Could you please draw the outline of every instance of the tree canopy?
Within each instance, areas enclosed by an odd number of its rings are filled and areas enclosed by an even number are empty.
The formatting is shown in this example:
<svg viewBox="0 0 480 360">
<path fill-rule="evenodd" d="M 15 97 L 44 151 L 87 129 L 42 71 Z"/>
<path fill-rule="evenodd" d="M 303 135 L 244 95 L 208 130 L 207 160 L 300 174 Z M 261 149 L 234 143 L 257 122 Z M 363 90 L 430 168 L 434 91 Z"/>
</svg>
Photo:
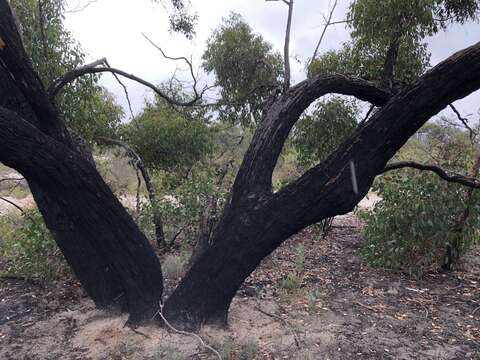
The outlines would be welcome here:
<svg viewBox="0 0 480 360">
<path fill-rule="evenodd" d="M 203 67 L 206 71 L 215 75 L 217 84 L 220 88 L 220 118 L 226 121 L 251 126 L 258 124 L 263 114 L 262 109 L 263 104 L 282 82 L 283 74 L 283 68 L 281 55 L 273 50 L 273 46 L 267 42 L 248 25 L 239 14 L 231 13 L 213 33 L 209 39 L 203 57 Z"/>
</svg>

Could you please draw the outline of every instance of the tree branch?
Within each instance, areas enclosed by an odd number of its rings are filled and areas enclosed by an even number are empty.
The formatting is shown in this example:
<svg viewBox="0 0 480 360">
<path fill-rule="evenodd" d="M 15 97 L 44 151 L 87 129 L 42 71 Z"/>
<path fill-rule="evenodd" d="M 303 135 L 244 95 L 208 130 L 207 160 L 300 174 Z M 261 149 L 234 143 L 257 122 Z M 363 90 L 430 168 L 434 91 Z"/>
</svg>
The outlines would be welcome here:
<svg viewBox="0 0 480 360">
<path fill-rule="evenodd" d="M 322 32 L 311 59 L 307 67 L 308 70 L 315 59 L 317 56 L 319 48 L 322 42 L 326 32 L 327 28 L 332 24 L 331 20 L 338 2 L 338 0 L 335 0 L 335 1 L 331 9 L 327 20 L 325 24 Z"/>
<path fill-rule="evenodd" d="M 293 0 L 288 1 L 284 1 L 288 6 L 289 10 L 288 11 L 288 17 L 286 29 L 284 49 L 284 61 L 285 71 L 284 92 L 285 92 L 289 89 L 290 85 L 291 70 L 290 69 L 289 48 L 292 19 L 293 11 Z"/>
<path fill-rule="evenodd" d="M 0 195 L 0 200 L 1 200 L 13 206 L 19 210 L 20 212 L 24 213 L 25 211 L 18 205 L 12 201 L 4 197 L 1 197 Z"/>
<path fill-rule="evenodd" d="M 4 178 L 0 179 L 0 183 L 3 182 L 14 181 L 19 182 L 25 180 L 23 177 L 21 178 Z"/>
<path fill-rule="evenodd" d="M 164 93 L 160 88 L 149 82 L 136 76 L 115 68 L 109 67 L 100 67 L 93 65 L 85 65 L 85 66 L 69 71 L 61 78 L 57 80 L 49 86 L 48 92 L 51 98 L 56 96 L 62 88 L 74 80 L 87 74 L 92 74 L 108 72 L 119 75 L 141 84 L 151 89 L 159 96 L 170 104 L 180 106 L 191 106 L 196 104 L 202 98 L 205 88 L 199 95 L 196 91 L 194 96 L 191 100 L 183 102 L 184 101 L 178 101 Z"/>
<path fill-rule="evenodd" d="M 458 119 L 469 132 L 470 138 L 472 140 L 478 135 L 476 131 L 475 131 L 470 127 L 468 123 L 468 119 L 461 116 L 460 112 L 456 108 L 453 104 L 449 104 L 449 106 L 451 109 L 456 115 Z"/>
<path fill-rule="evenodd" d="M 290 83 L 291 73 L 290 66 L 289 51 L 290 37 L 292 20 L 294 0 L 289 1 L 285 0 L 279 0 L 288 6 L 288 12 L 286 29 L 285 33 L 284 52 L 284 66 L 285 76 L 283 89 L 285 93 L 290 87 Z M 280 1 L 278 0 L 265 0 L 266 2 L 273 1 Z"/>
<path fill-rule="evenodd" d="M 163 57 L 170 60 L 179 61 L 183 61 L 187 64 L 189 68 L 190 74 L 194 82 L 192 87 L 195 95 L 196 97 L 200 97 L 197 91 L 197 80 L 193 67 L 192 61 L 183 56 L 179 57 L 171 57 L 169 56 L 157 45 L 148 37 L 143 33 L 142 32 L 142 36 L 153 46 L 158 50 L 159 50 Z"/>
<path fill-rule="evenodd" d="M 306 80 L 292 87 L 275 101 L 269 108 L 260 126 L 257 130 L 252 141 L 255 146 L 249 148 L 245 156 L 237 178 L 244 191 L 257 193 L 270 192 L 272 184 L 272 174 L 284 144 L 292 128 L 309 105 L 322 96 L 331 93 L 354 96 L 361 100 L 367 101 L 377 106 L 382 106 L 390 99 L 391 95 L 389 91 L 380 88 L 374 83 L 358 78 L 337 74 L 322 74 Z M 239 197 L 246 196 L 243 192 Z"/>
<path fill-rule="evenodd" d="M 120 140 L 103 137 L 98 137 L 98 141 L 107 145 L 111 145 L 120 147 L 124 149 L 126 153 L 133 161 L 135 169 L 140 171 L 145 183 L 153 211 L 153 221 L 155 228 L 155 233 L 157 245 L 161 248 L 166 248 L 166 242 L 163 227 L 163 222 L 161 214 L 157 207 L 157 195 L 148 171 L 141 156 L 130 146 L 126 143 Z"/>
<path fill-rule="evenodd" d="M 373 114 L 370 119 L 363 127 L 359 128 L 333 153 L 324 161 L 308 171 L 298 179 L 273 195 L 267 207 L 270 212 L 279 209 L 290 217 L 279 222 L 291 223 L 297 221 L 305 226 L 323 219 L 351 211 L 360 200 L 368 191 L 375 177 L 385 169 L 387 163 L 402 146 L 431 118 L 451 103 L 466 96 L 480 88 L 480 42 L 472 46 L 456 53 L 427 72 L 414 83 L 396 95 L 384 106 Z M 357 177 L 358 195 L 353 190 L 351 181 L 350 162 L 354 163 Z M 295 213 L 295 220 L 291 219 Z"/>
<path fill-rule="evenodd" d="M 381 174 L 394 170 L 405 168 L 413 168 L 418 170 L 434 172 L 436 174 L 445 181 L 454 183 L 458 183 L 465 186 L 473 188 L 480 188 L 480 180 L 473 177 L 469 177 L 446 170 L 438 166 L 426 164 L 422 164 L 411 161 L 403 161 L 401 162 L 396 162 L 388 164 L 381 172 Z"/>
</svg>

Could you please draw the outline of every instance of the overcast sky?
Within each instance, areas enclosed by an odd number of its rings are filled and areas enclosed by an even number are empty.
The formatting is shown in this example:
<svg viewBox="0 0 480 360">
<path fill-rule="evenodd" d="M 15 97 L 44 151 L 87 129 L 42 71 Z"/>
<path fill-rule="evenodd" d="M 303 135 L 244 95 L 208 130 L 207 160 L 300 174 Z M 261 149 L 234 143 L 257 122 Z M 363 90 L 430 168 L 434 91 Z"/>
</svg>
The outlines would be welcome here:
<svg viewBox="0 0 480 360">
<path fill-rule="evenodd" d="M 168 32 L 168 18 L 162 5 L 153 3 L 152 0 L 98 0 L 81 12 L 66 13 L 66 25 L 88 55 L 87 62 L 106 57 L 111 65 L 155 83 L 167 80 L 179 64 L 164 59 L 158 51 L 141 36 L 142 31 L 171 56 L 192 56 L 195 65 L 199 67 L 206 40 L 223 18 L 233 11 L 241 14 L 256 32 L 260 34 L 282 52 L 287 11 L 287 7 L 282 1 L 274 2 L 267 2 L 263 0 L 191 0 L 193 9 L 199 16 L 196 36 L 191 42 L 179 35 L 174 35 Z M 292 76 L 294 83 L 304 79 L 304 64 L 312 54 L 323 27 L 322 15 L 327 15 L 330 5 L 328 0 L 296 0 L 292 27 L 291 50 Z M 452 27 L 446 32 L 442 32 L 428 40 L 432 57 L 432 66 L 455 52 L 480 40 L 480 23 L 471 23 L 465 25 Z M 342 24 L 329 28 L 321 47 L 321 51 L 340 47 L 341 43 L 348 40 L 348 32 Z M 480 104 L 480 90 L 455 104 L 464 115 L 473 114 L 470 118 L 477 121 Z M 141 109 L 148 91 L 136 83 L 125 81 L 128 86 L 135 113 Z M 119 103 L 125 106 L 126 102 L 121 88 L 110 75 L 104 75 L 101 81 L 116 97 Z M 334 19 L 343 20 L 350 0 L 340 0 L 335 12 Z M 73 9 L 86 0 L 69 0 L 69 8 Z M 203 74 L 203 81 L 210 80 Z"/>
</svg>

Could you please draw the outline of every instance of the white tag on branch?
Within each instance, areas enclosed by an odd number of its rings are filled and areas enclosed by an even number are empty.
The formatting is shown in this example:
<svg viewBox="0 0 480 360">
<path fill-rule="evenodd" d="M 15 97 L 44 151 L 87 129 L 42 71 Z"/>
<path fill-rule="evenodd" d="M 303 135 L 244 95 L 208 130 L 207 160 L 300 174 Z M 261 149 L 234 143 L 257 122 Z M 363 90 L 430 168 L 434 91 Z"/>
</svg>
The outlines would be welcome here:
<svg viewBox="0 0 480 360">
<path fill-rule="evenodd" d="M 349 163 L 350 167 L 351 179 L 353 192 L 356 194 L 354 195 L 358 195 L 358 186 L 356 174 L 355 165 L 353 161 L 351 161 Z"/>
</svg>

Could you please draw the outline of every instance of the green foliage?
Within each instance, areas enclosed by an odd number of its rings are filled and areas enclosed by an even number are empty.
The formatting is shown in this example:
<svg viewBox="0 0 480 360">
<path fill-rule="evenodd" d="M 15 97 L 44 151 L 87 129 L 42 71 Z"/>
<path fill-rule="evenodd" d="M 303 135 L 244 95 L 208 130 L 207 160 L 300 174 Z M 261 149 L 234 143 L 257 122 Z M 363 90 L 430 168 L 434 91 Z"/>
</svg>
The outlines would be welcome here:
<svg viewBox="0 0 480 360">
<path fill-rule="evenodd" d="M 162 260 L 162 272 L 165 277 L 171 279 L 178 279 L 182 274 L 185 267 L 186 261 L 183 257 L 175 255 L 169 254 Z"/>
<path fill-rule="evenodd" d="M 171 173 L 157 172 L 155 178 L 157 191 L 159 200 L 157 204 L 146 204 L 142 207 L 140 219 L 139 219 L 141 227 L 149 238 L 154 238 L 154 230 L 152 222 L 152 218 L 154 211 L 153 206 L 156 206 L 162 215 L 167 242 L 172 241 L 176 237 L 179 244 L 193 244 L 199 230 L 199 223 L 202 212 L 211 197 L 216 199 L 218 209 L 221 209 L 227 198 L 229 191 L 229 187 L 233 180 L 233 174 L 229 174 L 220 186 L 217 182 L 217 175 L 213 166 L 204 165 L 193 168 L 188 177 L 179 178 L 177 173 Z"/>
<path fill-rule="evenodd" d="M 161 345 L 156 352 L 156 354 L 155 359 L 170 360 L 183 360 L 187 359 L 187 357 L 181 353 L 178 349 L 172 346 L 166 345 Z"/>
<path fill-rule="evenodd" d="M 238 357 L 239 360 L 254 360 L 258 352 L 258 341 L 254 338 L 250 337 L 248 338 L 243 340 L 241 344 L 239 345 L 241 346 L 240 351 Z"/>
<path fill-rule="evenodd" d="M 251 360 L 255 359 L 258 353 L 258 340 L 252 337 L 248 337 L 237 343 L 231 338 L 227 338 L 224 342 L 215 346 L 218 350 L 223 360 Z"/>
<path fill-rule="evenodd" d="M 144 112 L 134 120 L 122 128 L 121 133 L 123 138 L 139 152 L 148 168 L 158 170 L 183 172 L 183 176 L 198 162 L 204 159 L 215 150 L 213 139 L 216 130 L 214 126 L 210 126 L 201 118 L 189 119 L 175 109 L 163 103 L 155 105 L 149 104 Z"/>
<path fill-rule="evenodd" d="M 458 185 L 446 184 L 432 174 L 423 173 L 415 174 L 411 171 L 398 175 L 390 176 L 390 181 L 385 181 L 379 190 L 379 195 L 384 199 L 377 204 L 372 212 L 363 213 L 362 217 L 366 222 L 365 235 L 368 241 L 363 248 L 362 253 L 370 264 L 407 272 L 417 277 L 426 271 L 438 269 L 445 264 L 447 252 L 447 246 L 454 246 L 457 254 L 461 255 L 473 244 L 478 241 L 479 217 L 479 206 L 475 205 L 464 229 L 460 235 L 454 231 L 454 226 L 461 212 L 465 209 L 464 194 L 464 189 Z M 480 199 L 476 193 L 476 204 Z"/>
<path fill-rule="evenodd" d="M 189 0 L 169 0 L 170 8 L 168 9 L 169 15 L 170 31 L 182 34 L 188 39 L 192 39 L 195 35 L 195 27 L 197 24 L 198 19 L 198 15 L 191 12 L 190 5 L 191 5 Z M 166 1 L 162 0 L 153 0 L 153 2 L 158 2 L 162 3 L 162 5 L 166 6 Z"/>
<path fill-rule="evenodd" d="M 27 210 L 19 217 L 13 217 L 8 215 L 0 217 L 0 255 L 6 262 L 5 270 L 7 274 L 32 278 L 39 278 L 43 280 L 51 280 L 63 278 L 68 275 L 68 267 L 66 263 L 50 233 L 46 227 L 41 215 L 38 210 Z"/>
<path fill-rule="evenodd" d="M 357 0 L 351 4 L 349 13 L 350 25 L 353 30 L 353 36 L 368 42 L 380 41 L 389 42 L 393 34 L 400 28 L 402 34 L 408 37 L 417 37 L 422 39 L 433 34 L 446 27 L 450 21 L 463 23 L 468 20 L 476 18 L 480 3 L 475 0 L 464 0 L 460 1 L 446 0 L 420 0 L 416 1 L 404 0 L 385 0 L 380 2 L 373 0 Z"/>
<path fill-rule="evenodd" d="M 43 82 L 47 86 L 70 70 L 77 68 L 83 64 L 85 55 L 79 45 L 63 25 L 65 6 L 65 0 L 50 0 L 46 1 L 28 0 L 12 0 L 11 4 L 15 11 L 20 23 L 25 47 L 32 60 L 33 66 L 39 74 Z M 82 136 L 91 141 L 98 136 L 110 136 L 115 130 L 118 125 L 123 114 L 123 110 L 114 101 L 111 95 L 103 88 L 98 86 L 98 76 L 84 76 L 65 87 L 61 94 L 56 97 L 57 105 L 68 126 L 79 132 Z"/>
<path fill-rule="evenodd" d="M 281 280 L 280 287 L 285 290 L 289 294 L 297 294 L 302 286 L 304 273 L 305 259 L 304 247 L 303 244 L 299 244 L 296 249 L 295 270 L 288 274 L 286 278 Z"/>
<path fill-rule="evenodd" d="M 387 52 L 391 44 L 398 38 L 399 46 L 397 63 L 395 69 L 395 79 L 407 83 L 411 82 L 429 67 L 430 55 L 424 42 L 425 37 L 430 36 L 443 29 L 451 22 L 463 23 L 468 20 L 476 19 L 479 6 L 479 2 L 475 0 L 452 1 L 438 0 L 423 0 L 419 1 L 399 0 L 387 0 L 383 1 L 369 0 L 358 0 L 351 3 L 348 15 L 348 25 L 351 29 L 351 41 L 344 44 L 339 51 L 330 51 L 314 59 L 308 71 L 310 75 L 322 73 L 339 73 L 357 76 L 372 80 L 381 80 Z"/>
<path fill-rule="evenodd" d="M 308 70 L 310 75 L 334 73 L 355 76 L 370 80 L 381 80 L 382 75 L 385 62 L 385 57 L 389 44 L 376 41 L 368 41 L 354 37 L 352 41 L 347 42 L 337 51 L 331 50 L 317 57 L 311 64 Z M 416 38 L 403 37 L 400 42 L 397 63 L 395 74 L 395 78 L 402 82 L 409 83 L 415 79 L 429 67 L 430 55 L 425 44 L 420 43 Z"/>
<path fill-rule="evenodd" d="M 307 167 L 325 160 L 357 126 L 357 119 L 358 109 L 354 102 L 349 101 L 339 97 L 332 97 L 331 99 L 317 103 L 314 110 L 311 114 L 304 115 L 297 124 L 293 134 L 293 142 L 298 152 L 298 161 L 301 166 Z"/>
<path fill-rule="evenodd" d="M 225 121 L 251 126 L 258 124 L 262 115 L 262 106 L 270 94 L 282 83 L 283 73 L 282 56 L 278 53 L 273 51 L 272 45 L 267 42 L 259 35 L 255 34 L 251 28 L 240 15 L 232 13 L 213 33 L 207 43 L 207 48 L 203 56 L 203 67 L 207 72 L 215 74 L 217 83 L 220 87 L 221 102 L 227 105 L 219 107 L 220 118 Z"/>
<path fill-rule="evenodd" d="M 431 173 L 417 171 L 410 168 L 385 174 L 375 182 L 375 189 L 383 200 L 377 204 L 372 211 L 360 213 L 366 224 L 364 232 L 367 241 L 362 250 L 362 254 L 370 264 L 407 272 L 412 275 L 419 276 L 426 271 L 435 270 L 455 262 L 479 239 L 480 221 L 480 193 L 474 190 L 471 205 L 466 202 L 466 189 L 458 184 L 448 183 Z M 467 173 L 472 166 L 475 147 L 470 144 L 466 134 L 449 126 L 440 126 L 436 124 L 428 124 L 401 152 L 407 151 L 410 156 L 418 153 L 422 159 L 426 155 L 443 161 L 440 165 L 446 168 Z M 469 213 L 464 225 L 459 231 L 457 227 L 458 221 L 468 207 Z M 405 155 L 400 154 L 400 159 Z"/>
</svg>

